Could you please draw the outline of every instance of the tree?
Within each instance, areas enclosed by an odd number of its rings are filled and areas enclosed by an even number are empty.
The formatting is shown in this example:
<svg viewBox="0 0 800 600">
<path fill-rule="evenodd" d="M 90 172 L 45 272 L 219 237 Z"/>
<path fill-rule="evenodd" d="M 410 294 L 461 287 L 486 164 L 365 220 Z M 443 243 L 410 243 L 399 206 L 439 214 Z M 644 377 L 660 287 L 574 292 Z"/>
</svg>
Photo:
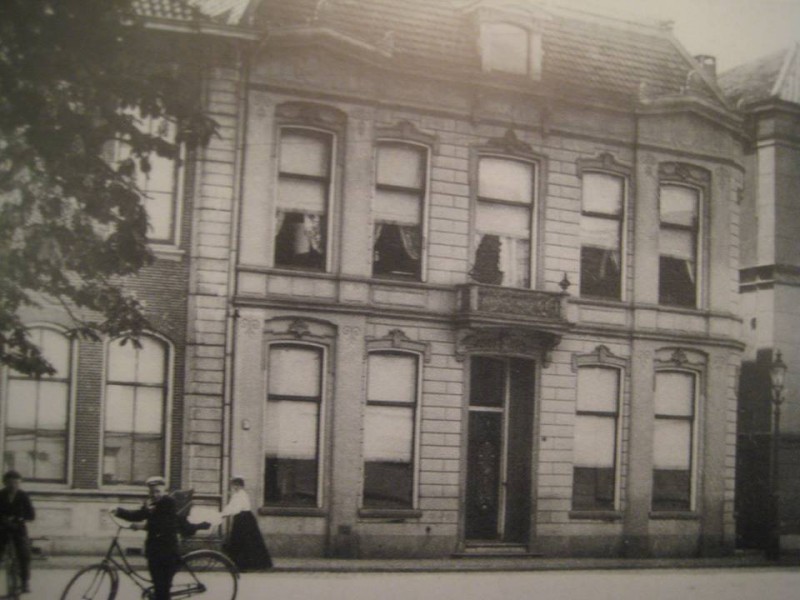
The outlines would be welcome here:
<svg viewBox="0 0 800 600">
<path fill-rule="evenodd" d="M 204 47 L 189 39 L 163 39 L 166 34 L 149 30 L 135 10 L 137 0 L 3 0 L 0 10 L 0 363 L 35 376 L 53 370 L 29 338 L 20 312 L 43 303 L 57 303 L 73 317 L 72 334 L 96 338 L 101 334 L 134 339 L 148 324 L 142 304 L 124 287 L 124 280 L 154 260 L 146 242 L 147 218 L 135 180 L 137 169 L 147 173 L 152 154 L 176 158 L 179 144 L 204 144 L 214 132 L 214 122 L 202 113 L 196 86 Z M 168 119 L 177 125 L 177 139 L 140 130 L 141 118 Z M 109 146 L 123 141 L 130 149 L 130 157 L 114 165 L 108 158 Z"/>
</svg>

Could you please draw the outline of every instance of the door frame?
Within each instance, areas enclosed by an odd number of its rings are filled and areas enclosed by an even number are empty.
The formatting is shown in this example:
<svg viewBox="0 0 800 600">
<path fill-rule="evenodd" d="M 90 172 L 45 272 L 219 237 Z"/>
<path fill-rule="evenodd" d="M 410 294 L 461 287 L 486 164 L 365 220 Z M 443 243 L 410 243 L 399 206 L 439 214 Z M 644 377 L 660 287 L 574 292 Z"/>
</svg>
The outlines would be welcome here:
<svg viewBox="0 0 800 600">
<path fill-rule="evenodd" d="M 529 525 L 525 545 L 529 550 L 535 545 L 538 484 L 539 427 L 541 388 L 541 374 L 544 358 L 544 352 L 536 355 L 487 351 L 477 351 L 464 356 L 461 441 L 460 448 L 460 482 L 457 552 L 465 552 L 470 546 L 483 545 L 509 545 L 518 546 L 522 544 L 508 543 L 501 540 L 484 542 L 466 539 L 467 476 L 468 464 L 470 402 L 471 389 L 470 380 L 473 358 L 492 358 L 505 360 L 509 366 L 511 359 L 521 359 L 530 361 L 533 367 L 532 408 L 530 417 L 533 421 L 530 425 L 530 460 L 529 480 L 530 496 L 528 500 L 529 514 Z M 508 435 L 510 403 L 510 379 L 506 384 L 506 391 L 503 408 L 501 474 L 498 514 L 498 534 L 501 535 L 505 532 L 506 502 L 507 495 L 505 481 L 507 474 L 508 456 Z"/>
</svg>

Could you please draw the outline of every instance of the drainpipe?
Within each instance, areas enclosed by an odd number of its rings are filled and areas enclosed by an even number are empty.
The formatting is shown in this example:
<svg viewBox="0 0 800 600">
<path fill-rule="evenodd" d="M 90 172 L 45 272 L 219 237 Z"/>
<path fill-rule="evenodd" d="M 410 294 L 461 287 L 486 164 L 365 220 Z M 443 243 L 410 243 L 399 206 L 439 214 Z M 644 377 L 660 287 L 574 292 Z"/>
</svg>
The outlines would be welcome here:
<svg viewBox="0 0 800 600">
<path fill-rule="evenodd" d="M 221 497 L 223 507 L 228 498 L 228 482 L 231 476 L 231 448 L 233 431 L 232 410 L 234 383 L 234 346 L 238 312 L 233 303 L 236 291 L 236 268 L 238 259 L 240 198 L 242 186 L 245 143 L 245 130 L 248 112 L 247 93 L 250 65 L 249 54 L 239 47 L 237 54 L 237 66 L 240 72 L 236 88 L 237 120 L 235 139 L 235 149 L 233 195 L 228 263 L 228 275 L 226 297 L 226 321 L 224 346 L 223 435 L 221 458 L 222 464 Z"/>
</svg>

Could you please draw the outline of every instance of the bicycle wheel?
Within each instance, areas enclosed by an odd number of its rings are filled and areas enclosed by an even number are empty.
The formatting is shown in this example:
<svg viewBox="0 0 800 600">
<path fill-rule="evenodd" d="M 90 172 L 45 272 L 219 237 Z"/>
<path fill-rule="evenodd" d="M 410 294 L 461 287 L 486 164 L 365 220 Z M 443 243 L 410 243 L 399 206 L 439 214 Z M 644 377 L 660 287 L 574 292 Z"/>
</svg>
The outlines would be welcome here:
<svg viewBox="0 0 800 600">
<path fill-rule="evenodd" d="M 238 572 L 235 566 L 225 555 L 213 550 L 197 550 L 185 554 L 181 559 L 181 564 L 174 577 L 171 594 L 171 598 L 181 598 L 196 597 L 218 600 L 235 600 L 238 586 Z"/>
<path fill-rule="evenodd" d="M 60 600 L 114 600 L 118 587 L 118 578 L 116 572 L 104 564 L 98 564 L 85 567 L 77 572 L 66 586 Z"/>
</svg>

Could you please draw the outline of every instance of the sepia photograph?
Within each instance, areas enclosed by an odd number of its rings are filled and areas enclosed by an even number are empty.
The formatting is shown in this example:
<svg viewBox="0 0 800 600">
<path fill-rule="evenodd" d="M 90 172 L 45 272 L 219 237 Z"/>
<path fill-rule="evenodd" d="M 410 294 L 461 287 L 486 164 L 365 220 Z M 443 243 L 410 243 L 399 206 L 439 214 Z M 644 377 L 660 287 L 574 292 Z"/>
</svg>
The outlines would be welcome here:
<svg viewBox="0 0 800 600">
<path fill-rule="evenodd" d="M 800 590 L 800 0 L 0 0 L 0 600 L 407 600 L 789 600 Z"/>
</svg>

